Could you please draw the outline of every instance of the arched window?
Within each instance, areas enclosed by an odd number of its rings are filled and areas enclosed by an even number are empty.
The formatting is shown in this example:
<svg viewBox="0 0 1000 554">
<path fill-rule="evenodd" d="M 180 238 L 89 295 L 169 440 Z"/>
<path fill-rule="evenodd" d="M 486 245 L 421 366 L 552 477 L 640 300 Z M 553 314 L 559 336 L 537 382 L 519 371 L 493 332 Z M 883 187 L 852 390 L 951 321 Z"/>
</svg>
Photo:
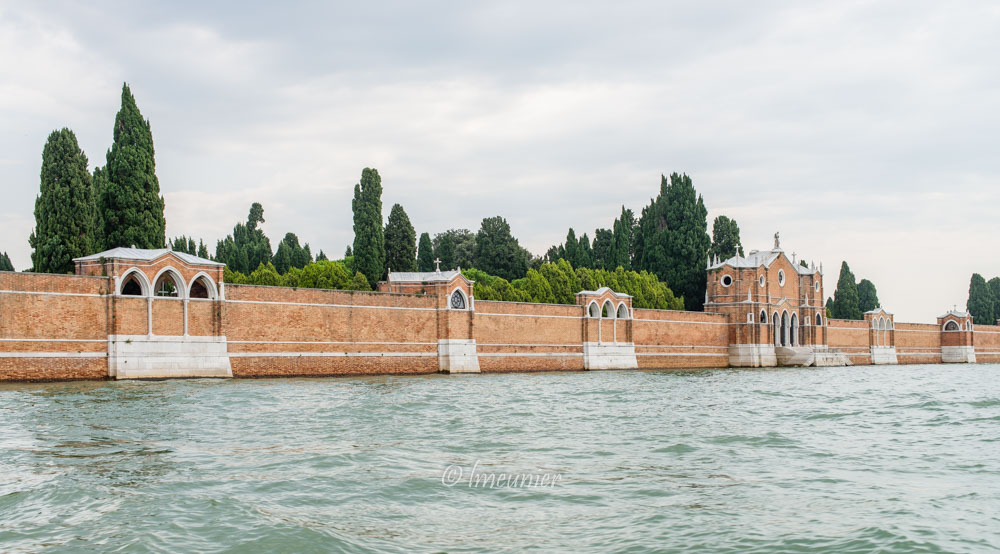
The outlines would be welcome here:
<svg viewBox="0 0 1000 554">
<path fill-rule="evenodd" d="M 203 276 L 199 276 L 192 282 L 188 297 L 195 299 L 210 299 L 215 298 L 214 287 L 207 277 Z"/>
<path fill-rule="evenodd" d="M 818 313 L 817 313 L 815 318 L 816 322 L 816 326 L 822 326 L 822 316 Z"/>
<path fill-rule="evenodd" d="M 956 331 L 960 330 L 958 324 L 953 320 L 946 322 L 946 324 L 944 330 L 947 331 Z"/>
<path fill-rule="evenodd" d="M 791 317 L 789 333 L 790 333 L 789 340 L 789 345 L 793 346 L 797 346 L 798 340 L 798 321 L 797 314 L 793 313 Z"/>
<path fill-rule="evenodd" d="M 780 346 L 781 342 L 781 336 L 779 324 L 779 316 L 776 311 L 772 316 L 772 332 L 774 344 L 776 346 Z"/>
<path fill-rule="evenodd" d="M 591 318 L 600 318 L 601 314 L 600 313 L 600 308 L 597 303 L 592 301 L 589 305 L 588 311 Z"/>
<path fill-rule="evenodd" d="M 136 275 L 134 273 L 127 277 L 122 287 L 121 292 L 122 295 L 135 296 L 143 296 L 143 287 Z"/>
<path fill-rule="evenodd" d="M 464 295 L 461 290 L 456 290 L 451 294 L 450 304 L 450 308 L 458 310 L 462 310 L 466 309 L 467 303 Z"/>
<path fill-rule="evenodd" d="M 787 311 L 784 311 L 781 316 L 781 332 L 780 336 L 781 340 L 781 346 L 788 346 L 789 340 L 789 315 Z"/>
<path fill-rule="evenodd" d="M 760 318 L 759 322 L 765 324 L 767 323 L 767 317 L 766 312 L 762 310 L 760 314 Z"/>
<path fill-rule="evenodd" d="M 616 317 L 619 319 L 628 319 L 629 316 L 627 306 L 623 303 L 619 304 Z"/>
<path fill-rule="evenodd" d="M 779 286 L 783 286 L 785 283 L 785 274 L 783 270 L 779 270 L 778 273 L 778 282 Z"/>
<path fill-rule="evenodd" d="M 609 300 L 604 303 L 602 313 L 603 318 L 615 318 L 615 311 L 612 304 Z"/>
<path fill-rule="evenodd" d="M 158 297 L 172 297 L 176 298 L 181 296 L 180 290 L 181 290 L 176 278 L 172 272 L 163 272 L 157 280 L 154 286 L 154 295 Z"/>
</svg>

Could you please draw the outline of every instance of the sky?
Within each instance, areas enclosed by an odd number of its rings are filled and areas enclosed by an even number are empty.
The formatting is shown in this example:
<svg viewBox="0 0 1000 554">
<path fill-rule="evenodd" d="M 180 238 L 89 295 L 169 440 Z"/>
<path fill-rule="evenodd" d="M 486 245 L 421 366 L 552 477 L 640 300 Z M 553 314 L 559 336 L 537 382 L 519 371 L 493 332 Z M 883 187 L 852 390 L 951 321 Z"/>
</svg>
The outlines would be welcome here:
<svg viewBox="0 0 1000 554">
<path fill-rule="evenodd" d="M 927 1 L 818 3 L 761 1 L 675 2 L 293 2 L 277 8 L 245 2 L 0 2 L 0 251 L 7 251 L 17 269 L 30 267 L 29 245 L 43 144 L 51 130 L 71 127 L 94 168 L 104 164 L 124 81 L 128 83 L 144 116 L 151 122 L 160 187 L 166 202 L 167 235 L 200 237 L 213 248 L 260 201 L 273 247 L 287 231 L 336 258 L 353 241 L 351 199 L 363 167 L 376 167 L 382 177 L 384 217 L 395 202 L 403 205 L 418 233 L 479 227 L 482 218 L 503 215 L 523 245 L 539 256 L 573 227 L 578 235 L 609 227 L 624 205 L 638 213 L 658 192 L 661 174 L 688 173 L 708 208 L 710 221 L 720 214 L 737 219 L 745 249 L 769 249 L 778 230 L 785 251 L 824 266 L 826 294 L 832 295 L 844 259 L 857 277 L 875 282 L 882 305 L 900 321 L 929 322 L 955 305 L 964 307 L 971 274 L 1000 275 L 995 249 L 1000 203 L 1000 3 Z"/>
</svg>

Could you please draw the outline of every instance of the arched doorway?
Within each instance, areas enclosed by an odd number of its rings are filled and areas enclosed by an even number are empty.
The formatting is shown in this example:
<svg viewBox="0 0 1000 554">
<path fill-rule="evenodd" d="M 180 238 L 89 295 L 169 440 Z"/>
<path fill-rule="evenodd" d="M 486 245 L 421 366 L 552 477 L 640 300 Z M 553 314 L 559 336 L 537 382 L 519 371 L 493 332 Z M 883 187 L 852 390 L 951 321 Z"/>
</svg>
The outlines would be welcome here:
<svg viewBox="0 0 1000 554">
<path fill-rule="evenodd" d="M 789 334 L 789 319 L 788 312 L 784 311 L 781 316 L 781 346 L 788 346 Z"/>
<path fill-rule="evenodd" d="M 799 338 L 798 327 L 798 321 L 797 314 L 793 313 L 791 317 L 790 328 L 790 335 L 789 344 L 792 346 L 797 346 Z"/>
</svg>

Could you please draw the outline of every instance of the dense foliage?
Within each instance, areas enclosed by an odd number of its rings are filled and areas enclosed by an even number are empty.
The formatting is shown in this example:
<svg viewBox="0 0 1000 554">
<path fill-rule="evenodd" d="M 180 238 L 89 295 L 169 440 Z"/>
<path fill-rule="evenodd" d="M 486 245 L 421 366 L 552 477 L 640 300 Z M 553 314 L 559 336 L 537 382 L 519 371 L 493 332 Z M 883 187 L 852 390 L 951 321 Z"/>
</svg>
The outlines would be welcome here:
<svg viewBox="0 0 1000 554">
<path fill-rule="evenodd" d="M 863 279 L 857 284 L 859 310 L 862 314 L 880 307 L 880 303 L 878 299 L 876 287 L 869 279 Z"/>
<path fill-rule="evenodd" d="M 462 267 L 469 268 L 475 266 L 476 242 L 476 234 L 467 229 L 450 229 L 436 235 L 433 240 L 434 255 L 441 260 L 441 268 L 445 271 Z"/>
<path fill-rule="evenodd" d="M 272 263 L 279 273 L 284 274 L 288 272 L 291 268 L 302 268 L 313 262 L 310 246 L 307 244 L 300 246 L 298 237 L 294 233 L 288 232 L 280 243 L 272 258 Z"/>
<path fill-rule="evenodd" d="M 75 134 L 70 129 L 64 128 L 50 134 L 43 149 L 40 179 L 40 193 L 36 200 L 34 213 L 36 222 L 34 230 L 29 238 L 32 254 L 33 271 L 48 273 L 72 273 L 74 269 L 73 258 L 89 255 L 94 252 L 94 203 L 91 176 L 87 168 L 88 159 L 79 146 Z"/>
<path fill-rule="evenodd" d="M 162 248 L 165 244 L 164 200 L 160 195 L 159 184 L 155 172 L 154 147 L 149 122 L 143 118 L 126 83 L 122 88 L 121 107 L 116 117 L 114 129 L 114 141 L 106 156 L 106 164 L 101 172 L 99 209 L 102 213 L 104 249 L 122 246 L 134 246 L 138 248 Z"/>
<path fill-rule="evenodd" d="M 713 223 L 712 244 L 709 252 L 713 258 L 717 256 L 722 262 L 738 254 L 742 257 L 744 254 L 740 239 L 740 230 L 736 221 L 724 215 L 721 215 L 716 217 Z M 804 260 L 801 265 L 805 266 Z"/>
<path fill-rule="evenodd" d="M 474 259 L 476 267 L 488 273 L 510 280 L 524 276 L 527 270 L 530 254 L 520 246 L 517 239 L 512 236 L 509 225 L 505 219 L 499 216 L 483 219 L 481 227 L 476 236 L 475 253 Z"/>
<path fill-rule="evenodd" d="M 435 259 L 434 247 L 429 234 L 425 232 L 421 234 L 419 239 L 417 259 L 418 271 L 425 272 L 429 272 L 435 269 L 434 259 Z"/>
<path fill-rule="evenodd" d="M 394 204 L 390 211 L 384 233 L 386 270 L 408 272 L 417 271 L 416 234 L 408 216 L 400 204 Z"/>
<path fill-rule="evenodd" d="M 988 284 L 982 275 L 975 273 L 971 276 L 967 305 L 967 310 L 972 315 L 974 323 L 985 325 L 995 325 L 1000 317 L 1000 279 L 994 277 Z"/>
<path fill-rule="evenodd" d="M 650 271 L 660 279 L 669 283 L 672 289 L 684 297 L 686 308 L 690 310 L 702 310 L 706 287 L 706 261 L 711 242 L 707 232 L 707 213 L 702 196 L 698 195 L 689 176 L 675 173 L 668 178 L 661 176 L 661 192 L 642 212 L 636 232 L 634 268 Z"/>
<path fill-rule="evenodd" d="M 359 182 L 354 189 L 354 197 L 352 203 L 355 236 L 353 244 L 353 253 L 355 268 L 365 276 L 372 288 L 384 277 L 386 255 L 382 219 L 382 190 L 381 179 L 376 169 L 364 168 Z"/>
<path fill-rule="evenodd" d="M 858 287 L 853 273 L 845 260 L 842 264 L 837 286 L 830 309 L 833 318 L 838 319 L 860 320 L 863 319 L 863 313 L 860 308 Z"/>
<path fill-rule="evenodd" d="M 171 240 L 168 243 L 171 249 L 176 252 L 182 252 L 200 257 L 206 259 L 211 259 L 207 247 L 203 241 L 199 239 L 198 243 L 196 244 L 193 237 L 187 237 L 182 235 Z"/>
<path fill-rule="evenodd" d="M 263 264 L 271 263 L 272 253 L 269 240 L 258 226 L 265 221 L 263 216 L 264 210 L 260 203 L 253 203 L 250 209 L 246 223 L 239 223 L 235 226 L 232 234 L 217 242 L 215 260 L 228 266 L 233 271 L 247 273 Z"/>
<path fill-rule="evenodd" d="M 272 263 L 262 263 L 252 272 L 248 274 L 234 271 L 226 266 L 224 277 L 226 283 L 307 288 L 345 290 L 371 290 L 366 277 L 359 272 L 352 275 L 348 270 L 347 265 L 341 261 L 319 261 L 308 264 L 302 268 L 293 267 L 284 275 L 280 274 Z"/>
<path fill-rule="evenodd" d="M 561 259 L 555 263 L 549 262 L 543 263 L 538 270 L 529 269 L 525 277 L 512 282 L 477 269 L 462 270 L 465 276 L 474 282 L 474 296 L 480 300 L 514 301 L 542 303 L 575 304 L 575 294 L 584 290 L 595 290 L 604 286 L 633 296 L 633 306 L 639 308 L 684 310 L 683 300 L 676 297 L 669 287 L 650 273 L 630 271 L 620 267 L 613 271 L 601 269 L 579 268 L 574 269 L 567 261 Z"/>
<path fill-rule="evenodd" d="M 3 252 L 0 256 L 0 271 L 15 271 L 12 263 L 7 253 Z"/>
</svg>

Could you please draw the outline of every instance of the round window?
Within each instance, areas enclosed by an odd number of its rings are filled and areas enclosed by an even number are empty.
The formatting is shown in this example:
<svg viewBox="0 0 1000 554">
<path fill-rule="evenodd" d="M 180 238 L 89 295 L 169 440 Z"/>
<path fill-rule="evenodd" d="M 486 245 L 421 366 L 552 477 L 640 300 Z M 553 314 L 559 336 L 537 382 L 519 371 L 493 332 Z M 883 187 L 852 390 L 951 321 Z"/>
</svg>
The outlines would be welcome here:
<svg viewBox="0 0 1000 554">
<path fill-rule="evenodd" d="M 783 286 L 785 283 L 785 274 L 783 270 L 779 270 L 778 275 L 778 282 L 779 286 Z"/>
<path fill-rule="evenodd" d="M 725 287 L 730 287 L 733 283 L 733 278 L 729 275 L 724 275 L 721 280 L 721 284 Z"/>
<path fill-rule="evenodd" d="M 762 287 L 766 286 L 765 285 L 765 277 L 764 275 L 760 275 L 759 278 L 759 285 Z"/>
</svg>

